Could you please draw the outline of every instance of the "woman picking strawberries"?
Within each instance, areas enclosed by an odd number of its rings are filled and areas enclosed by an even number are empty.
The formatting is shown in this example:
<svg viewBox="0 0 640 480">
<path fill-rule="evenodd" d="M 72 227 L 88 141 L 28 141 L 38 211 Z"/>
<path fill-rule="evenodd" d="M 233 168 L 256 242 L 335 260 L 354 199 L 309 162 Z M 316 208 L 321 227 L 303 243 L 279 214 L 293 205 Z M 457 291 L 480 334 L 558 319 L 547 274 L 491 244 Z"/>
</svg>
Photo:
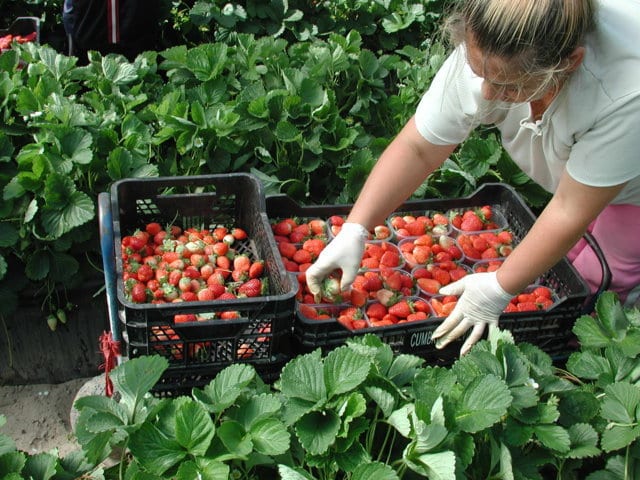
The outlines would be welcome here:
<svg viewBox="0 0 640 480">
<path fill-rule="evenodd" d="M 434 333 L 439 349 L 472 329 L 460 352 L 464 355 L 481 337 L 487 324 L 494 325 L 510 299 L 567 255 L 594 291 L 600 283 L 601 267 L 594 254 L 579 239 L 589 229 L 602 248 L 612 273 L 612 288 L 624 301 L 632 288 L 640 284 L 640 52 L 640 0 L 462 0 L 446 25 L 456 47 L 436 76 L 411 119 L 382 154 L 353 207 L 340 234 L 330 243 L 306 274 L 310 291 L 318 291 L 322 278 L 335 269 L 342 269 L 342 288 L 347 288 L 354 279 L 368 228 L 381 222 L 393 209 L 407 199 L 430 173 L 437 169 L 474 128 L 482 124 L 494 125 L 501 133 L 503 146 L 515 161 L 529 176 L 554 195 L 535 223 L 497 272 L 472 274 L 443 288 L 440 293 L 461 295 L 456 307 Z"/>
</svg>

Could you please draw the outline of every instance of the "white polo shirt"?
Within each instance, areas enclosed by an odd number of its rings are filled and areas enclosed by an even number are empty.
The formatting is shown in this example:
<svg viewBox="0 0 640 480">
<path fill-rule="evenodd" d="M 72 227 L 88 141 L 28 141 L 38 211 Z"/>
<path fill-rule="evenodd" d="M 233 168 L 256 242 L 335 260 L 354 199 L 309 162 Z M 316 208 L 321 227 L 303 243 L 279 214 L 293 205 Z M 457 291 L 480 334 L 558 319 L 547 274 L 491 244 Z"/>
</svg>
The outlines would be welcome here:
<svg viewBox="0 0 640 480">
<path fill-rule="evenodd" d="M 597 3 L 597 28 L 585 38 L 585 57 L 579 68 L 572 74 L 539 121 L 533 121 L 528 103 L 517 104 L 483 100 L 481 92 L 482 78 L 475 75 L 468 66 L 462 45 L 456 49 L 438 72 L 417 108 L 415 119 L 418 130 L 428 141 L 438 145 L 459 144 L 480 124 L 495 125 L 501 133 L 503 146 L 524 172 L 550 192 L 555 192 L 564 168 L 577 181 L 587 185 L 605 187 L 630 182 L 612 203 L 640 205 L 640 0 L 602 0 Z"/>
</svg>

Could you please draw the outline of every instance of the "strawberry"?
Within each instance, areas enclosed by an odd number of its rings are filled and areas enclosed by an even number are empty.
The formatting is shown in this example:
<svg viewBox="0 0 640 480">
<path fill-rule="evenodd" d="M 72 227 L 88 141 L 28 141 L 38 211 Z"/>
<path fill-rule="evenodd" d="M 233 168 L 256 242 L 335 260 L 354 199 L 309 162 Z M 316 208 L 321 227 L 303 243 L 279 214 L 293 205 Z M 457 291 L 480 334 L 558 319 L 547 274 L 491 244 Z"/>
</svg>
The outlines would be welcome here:
<svg viewBox="0 0 640 480">
<path fill-rule="evenodd" d="M 484 224 L 481 218 L 474 212 L 466 212 L 463 216 L 462 221 L 460 225 L 460 230 L 465 231 L 476 231 L 483 230 Z"/>
<path fill-rule="evenodd" d="M 219 297 L 224 293 L 225 293 L 226 289 L 224 285 L 217 283 L 212 283 L 214 284 L 209 284 L 208 283 L 207 288 L 213 292 L 214 298 L 218 298 Z"/>
<path fill-rule="evenodd" d="M 254 297 L 259 296 L 263 294 L 264 286 L 260 279 L 254 279 L 249 280 L 238 287 L 237 291 L 239 296 Z"/>
<path fill-rule="evenodd" d="M 241 254 L 234 257 L 233 262 L 233 269 L 236 270 L 248 273 L 251 266 L 251 261 L 248 255 L 244 254 Z"/>
<path fill-rule="evenodd" d="M 398 252 L 393 250 L 386 250 L 382 255 L 380 259 L 380 264 L 384 266 L 391 267 L 396 267 L 400 266 L 400 256 Z"/>
<path fill-rule="evenodd" d="M 311 255 L 314 260 L 318 257 L 326 245 L 326 240 L 318 238 L 312 238 L 314 239 L 309 239 L 304 242 L 302 248 L 308 251 Z"/>
<path fill-rule="evenodd" d="M 299 264 L 311 263 L 314 259 L 309 251 L 304 249 L 300 249 L 295 252 L 293 256 L 291 257 L 293 261 Z"/>
<path fill-rule="evenodd" d="M 234 227 L 231 231 L 231 234 L 235 240 L 244 240 L 248 238 L 247 232 L 243 229 L 238 227 Z"/>
<path fill-rule="evenodd" d="M 137 303 L 145 303 L 147 300 L 147 293 L 146 288 L 144 284 L 140 282 L 136 282 L 131 289 L 131 293 L 130 294 L 132 302 Z"/>
<path fill-rule="evenodd" d="M 284 257 L 290 259 L 292 259 L 295 254 L 298 250 L 298 248 L 294 244 L 286 242 L 282 242 L 278 244 L 278 249 L 280 254 Z"/>
<path fill-rule="evenodd" d="M 423 291 L 428 294 L 434 295 L 438 293 L 443 284 L 434 279 L 425 278 L 421 278 L 416 280 L 418 287 Z"/>
<path fill-rule="evenodd" d="M 163 231 L 163 228 L 160 223 L 156 222 L 149 222 L 145 227 L 145 231 L 152 237 L 153 237 L 162 231 Z"/>
<path fill-rule="evenodd" d="M 315 235 L 325 235 L 326 223 L 324 220 L 320 219 L 312 219 L 312 220 L 308 222 L 311 232 Z"/>
<path fill-rule="evenodd" d="M 249 278 L 257 278 L 261 276 L 264 272 L 264 266 L 265 264 L 263 260 L 257 260 L 252 263 L 249 269 Z"/>
<path fill-rule="evenodd" d="M 340 283 L 338 279 L 332 277 L 328 277 L 323 280 L 321 287 L 321 296 L 323 300 L 329 303 L 339 303 L 343 301 L 343 300 L 340 288 Z"/>
<path fill-rule="evenodd" d="M 317 319 L 319 315 L 317 310 L 316 308 L 311 306 L 311 305 L 299 303 L 298 305 L 298 309 L 300 313 L 300 314 L 309 319 Z"/>
<path fill-rule="evenodd" d="M 382 240 L 387 239 L 391 237 L 391 232 L 389 228 L 385 225 L 378 225 L 374 227 L 373 237 L 377 240 Z"/>
<path fill-rule="evenodd" d="M 388 313 L 387 309 L 383 304 L 378 302 L 374 302 L 369 305 L 366 310 L 366 315 L 371 319 L 375 318 L 377 319 L 381 319 Z"/>
<path fill-rule="evenodd" d="M 518 312 L 521 312 L 534 311 L 538 310 L 538 305 L 534 302 L 521 302 L 516 305 L 516 307 Z"/>
<path fill-rule="evenodd" d="M 413 312 L 412 307 L 408 300 L 403 299 L 388 307 L 388 313 L 395 316 L 399 318 L 405 318 Z"/>
<path fill-rule="evenodd" d="M 352 288 L 350 292 L 350 303 L 357 307 L 361 307 L 365 305 L 368 299 L 368 293 L 363 290 Z"/>
</svg>

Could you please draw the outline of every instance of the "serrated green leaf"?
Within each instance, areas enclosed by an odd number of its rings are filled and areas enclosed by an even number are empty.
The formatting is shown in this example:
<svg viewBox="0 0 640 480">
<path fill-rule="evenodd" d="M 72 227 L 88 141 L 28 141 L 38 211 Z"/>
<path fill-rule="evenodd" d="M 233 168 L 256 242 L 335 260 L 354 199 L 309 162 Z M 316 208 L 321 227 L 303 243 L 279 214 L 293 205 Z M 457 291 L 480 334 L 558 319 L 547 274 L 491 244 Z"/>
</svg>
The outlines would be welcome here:
<svg viewBox="0 0 640 480">
<path fill-rule="evenodd" d="M 301 138 L 301 133 L 296 126 L 289 122 L 285 120 L 280 120 L 277 124 L 274 132 L 279 141 L 286 142 L 295 142 Z"/>
<path fill-rule="evenodd" d="M 175 419 L 175 432 L 177 442 L 190 454 L 194 456 L 204 456 L 215 434 L 215 426 L 210 416 L 203 406 L 195 401 L 190 400 L 180 405 L 176 412 Z"/>
<path fill-rule="evenodd" d="M 200 81 L 207 81 L 216 78 L 222 71 L 227 60 L 228 48 L 226 44 L 220 42 L 213 44 L 204 44 L 188 50 L 186 54 L 186 66 L 194 75 Z"/>
<path fill-rule="evenodd" d="M 477 432 L 494 424 L 505 414 L 512 400 L 508 387 L 504 382 L 494 375 L 486 375 L 488 376 L 478 378 L 470 383 L 466 388 L 461 397 L 455 413 L 455 422 L 461 430 L 471 433 Z"/>
<path fill-rule="evenodd" d="M 39 250 L 29 257 L 25 266 L 25 272 L 28 278 L 32 280 L 42 280 L 49 275 L 51 258 L 48 252 L 43 250 Z"/>
<path fill-rule="evenodd" d="M 607 291 L 599 295 L 595 309 L 599 320 L 610 338 L 617 340 L 621 340 L 624 336 L 629 325 L 621 303 L 616 293 L 612 291 Z"/>
<path fill-rule="evenodd" d="M 13 439 L 5 435 L 0 434 L 0 461 L 3 455 L 7 454 L 16 450 L 16 445 Z M 9 469 L 4 471 L 10 471 Z"/>
<path fill-rule="evenodd" d="M 584 315 L 577 319 L 572 331 L 576 334 L 583 348 L 602 348 L 606 346 L 610 343 L 610 339 L 597 320 L 590 316 Z"/>
<path fill-rule="evenodd" d="M 297 357 L 292 360 L 283 368 L 280 379 L 280 389 L 283 394 L 288 397 L 293 397 L 313 403 L 326 401 L 327 397 L 327 392 L 324 377 L 324 372 L 320 350 Z"/>
<path fill-rule="evenodd" d="M 424 474 L 431 480 L 450 480 L 455 478 L 455 463 L 456 461 L 454 452 L 450 451 L 444 451 L 444 452 L 421 454 L 417 459 L 424 468 Z"/>
<path fill-rule="evenodd" d="M 327 390 L 327 394 L 329 398 L 352 390 L 359 386 L 368 376 L 371 366 L 371 359 L 359 354 L 348 347 L 344 346 L 331 351 L 326 357 L 324 361 L 324 379 Z"/>
<path fill-rule="evenodd" d="M 42 221 L 46 232 L 53 240 L 88 222 L 95 218 L 95 208 L 93 202 L 85 192 L 75 191 L 68 196 L 67 202 L 63 207 L 54 209 L 50 207 L 46 206 L 42 209 Z"/>
<path fill-rule="evenodd" d="M 589 424 L 585 423 L 577 423 L 570 426 L 568 432 L 570 437 L 571 445 L 570 451 L 565 455 L 569 458 L 584 458 L 599 456 L 601 452 L 598 446 L 598 434 L 594 428 Z"/>
<path fill-rule="evenodd" d="M 250 455 L 253 450 L 253 443 L 251 438 L 238 422 L 232 421 L 223 421 L 218 426 L 216 433 L 216 438 L 219 438 L 232 457 L 242 458 Z"/>
<path fill-rule="evenodd" d="M 41 480 L 47 480 L 53 477 L 56 473 L 56 467 L 58 460 L 56 456 L 48 453 L 39 453 L 37 454 L 28 456 L 22 471 L 23 478 L 31 478 Z"/>
<path fill-rule="evenodd" d="M 128 446 L 137 461 L 149 472 L 156 475 L 161 475 L 172 467 L 180 463 L 186 457 L 187 453 L 175 439 L 169 438 L 160 431 L 157 427 L 150 423 L 146 422 L 130 435 Z"/>
<path fill-rule="evenodd" d="M 90 134 L 78 129 L 75 129 L 68 132 L 58 139 L 60 143 L 61 153 L 75 163 L 81 165 L 85 165 L 90 164 L 93 158 L 92 143 L 92 137 Z"/>
<path fill-rule="evenodd" d="M 578 377 L 584 379 L 594 380 L 611 371 L 610 365 L 605 358 L 598 354 L 587 350 L 585 351 L 573 353 L 569 358 L 567 362 L 567 369 L 572 373 Z"/>
<path fill-rule="evenodd" d="M 534 434 L 539 441 L 546 447 L 553 450 L 563 453 L 568 452 L 570 448 L 570 439 L 569 434 L 566 429 L 556 425 L 537 425 L 533 427 Z"/>
<path fill-rule="evenodd" d="M 65 252 L 52 251 L 48 253 L 50 257 L 49 276 L 53 281 L 64 281 L 70 279 L 78 272 L 80 265 L 77 259 L 69 253 Z"/>
<path fill-rule="evenodd" d="M 601 447 L 606 452 L 611 452 L 625 448 L 634 442 L 640 435 L 640 427 L 636 426 L 614 426 L 609 429 L 607 429 L 603 432 L 601 440 Z"/>
<path fill-rule="evenodd" d="M 296 434 L 300 442 L 307 452 L 313 455 L 319 455 L 325 453 L 335 441 L 340 428 L 340 420 L 336 413 L 330 410 L 321 412 L 317 411 L 313 411 L 306 414 L 296 423 L 295 428 Z"/>
<path fill-rule="evenodd" d="M 246 430 L 250 429 L 251 425 L 256 421 L 276 415 L 280 411 L 282 404 L 279 398 L 273 394 L 262 394 L 254 396 L 242 403 L 236 411 L 231 413 L 232 417 L 243 425 Z"/>
<path fill-rule="evenodd" d="M 151 355 L 133 358 L 119 365 L 110 372 L 110 377 L 114 384 L 115 388 L 121 395 L 121 402 L 131 408 L 130 413 L 133 417 L 133 407 L 139 404 L 143 396 L 151 390 L 157 383 L 169 365 L 167 359 L 158 355 Z"/>
<path fill-rule="evenodd" d="M 279 464 L 278 467 L 278 472 L 280 476 L 281 480 L 315 480 L 312 476 L 305 471 L 301 469 L 296 469 L 289 467 L 285 465 Z"/>
<path fill-rule="evenodd" d="M 360 464 L 352 473 L 351 480 L 399 480 L 397 473 L 389 466 L 379 462 L 371 462 L 373 463 Z"/>
<path fill-rule="evenodd" d="M 206 480 L 229 479 L 230 467 L 222 462 L 212 459 L 199 457 L 194 461 L 188 460 L 190 461 L 181 462 L 180 464 L 175 478 L 183 480 Z"/>
<path fill-rule="evenodd" d="M 19 235 L 18 231 L 14 226 L 9 223 L 5 222 L 0 222 L 0 247 L 10 247 L 15 245 L 19 239 Z"/>
<path fill-rule="evenodd" d="M 219 413 L 233 405 L 246 387 L 255 379 L 256 375 L 255 368 L 249 364 L 232 364 L 222 370 L 216 376 L 209 384 L 205 386 L 204 391 L 194 390 L 194 397 L 203 403 L 209 411 Z"/>
<path fill-rule="evenodd" d="M 115 418 L 115 423 L 120 423 L 119 427 L 128 423 L 128 418 L 127 413 L 121 405 L 112 398 L 104 396 L 92 395 L 79 398 L 79 399 L 74 402 L 74 406 L 78 411 L 82 411 L 84 409 L 91 409 L 99 413 L 105 413 Z"/>
<path fill-rule="evenodd" d="M 411 417 L 415 415 L 415 404 L 405 404 L 391 414 L 387 420 L 387 422 L 391 425 L 403 436 L 408 439 L 411 435 L 412 427 Z"/>
<path fill-rule="evenodd" d="M 290 435 L 284 424 L 276 418 L 264 418 L 254 423 L 249 432 L 253 441 L 255 450 L 265 455 L 269 455 L 273 456 L 283 454 L 289 450 L 290 446 Z"/>
<path fill-rule="evenodd" d="M 394 395 L 387 391 L 379 387 L 365 387 L 365 390 L 368 396 L 375 402 L 378 407 L 382 412 L 385 418 L 389 417 L 393 411 L 396 401 Z"/>
<path fill-rule="evenodd" d="M 640 404 L 640 387 L 624 382 L 607 385 L 605 389 L 606 396 L 601 403 L 601 416 L 608 420 L 624 424 L 630 424 L 637 420 L 635 417 L 635 413 Z"/>
<path fill-rule="evenodd" d="M 102 72 L 106 79 L 117 85 L 124 85 L 135 81 L 138 77 L 137 68 L 132 64 L 126 63 L 120 58 L 112 56 L 106 56 L 102 58 Z"/>
<path fill-rule="evenodd" d="M 25 453 L 17 451 L 14 448 L 12 452 L 8 452 L 0 455 L 0 472 L 3 472 L 3 480 L 22 480 L 24 477 L 19 474 L 23 471 L 28 456 Z M 0 435 L 0 450 L 2 445 L 2 439 Z"/>
<path fill-rule="evenodd" d="M 588 391 L 576 390 L 562 396 L 559 405 L 559 410 L 561 414 L 560 421 L 565 427 L 573 424 L 589 422 L 597 415 L 600 409 L 600 402 L 596 397 L 594 393 Z"/>
</svg>

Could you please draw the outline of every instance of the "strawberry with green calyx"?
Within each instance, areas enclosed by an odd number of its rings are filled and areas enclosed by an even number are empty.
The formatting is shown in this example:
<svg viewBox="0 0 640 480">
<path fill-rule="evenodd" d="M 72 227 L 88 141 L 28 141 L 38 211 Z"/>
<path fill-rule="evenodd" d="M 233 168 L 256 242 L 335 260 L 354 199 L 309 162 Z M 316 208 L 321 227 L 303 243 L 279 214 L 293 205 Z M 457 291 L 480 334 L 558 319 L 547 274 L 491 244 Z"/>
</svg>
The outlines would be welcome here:
<svg viewBox="0 0 640 480">
<path fill-rule="evenodd" d="M 237 290 L 238 296 L 250 297 L 254 297 L 263 296 L 266 294 L 266 283 L 259 279 L 255 278 L 247 281 L 243 283 L 239 286 Z"/>
<path fill-rule="evenodd" d="M 376 300 L 381 304 L 386 307 L 395 304 L 403 295 L 398 292 L 383 288 L 376 291 L 375 296 Z"/>
<path fill-rule="evenodd" d="M 342 293 L 340 286 L 340 282 L 337 278 L 333 277 L 327 277 L 322 282 L 320 295 L 322 303 L 339 303 L 343 302 L 343 298 Z"/>
<path fill-rule="evenodd" d="M 409 300 L 405 299 L 400 299 L 399 301 L 392 305 L 388 307 L 388 313 L 400 319 L 405 319 L 414 312 L 413 306 Z"/>
</svg>

